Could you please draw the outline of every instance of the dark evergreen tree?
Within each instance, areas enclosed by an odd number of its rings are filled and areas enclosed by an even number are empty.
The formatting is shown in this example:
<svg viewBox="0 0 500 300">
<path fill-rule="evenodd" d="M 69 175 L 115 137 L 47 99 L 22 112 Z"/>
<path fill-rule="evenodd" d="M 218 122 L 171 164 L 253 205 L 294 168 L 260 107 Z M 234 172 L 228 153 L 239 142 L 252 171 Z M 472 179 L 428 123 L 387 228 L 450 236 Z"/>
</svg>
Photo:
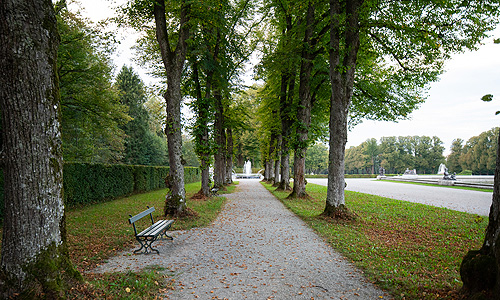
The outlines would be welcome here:
<svg viewBox="0 0 500 300">
<path fill-rule="evenodd" d="M 148 112 L 144 105 L 147 99 L 144 84 L 140 78 L 131 67 L 123 66 L 116 79 L 116 87 L 120 92 L 119 96 L 121 103 L 129 107 L 129 114 L 133 119 L 122 127 L 126 135 L 125 144 L 125 152 L 123 160 L 126 164 L 143 165 L 166 165 L 168 161 L 165 140 L 150 129 L 150 120 Z"/>
</svg>

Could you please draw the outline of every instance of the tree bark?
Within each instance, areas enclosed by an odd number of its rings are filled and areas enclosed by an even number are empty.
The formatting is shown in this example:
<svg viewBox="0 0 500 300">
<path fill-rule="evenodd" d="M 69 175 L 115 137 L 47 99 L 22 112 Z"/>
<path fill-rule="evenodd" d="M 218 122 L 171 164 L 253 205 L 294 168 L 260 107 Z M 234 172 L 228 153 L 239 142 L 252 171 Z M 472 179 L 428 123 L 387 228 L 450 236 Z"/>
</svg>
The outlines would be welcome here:
<svg viewBox="0 0 500 300">
<path fill-rule="evenodd" d="M 277 136 L 275 133 L 271 133 L 270 140 L 268 157 L 266 161 L 265 172 L 265 176 L 264 180 L 270 182 L 274 180 L 274 159 L 277 141 Z M 276 114 L 275 110 L 274 112 L 273 110 L 273 114 Z"/>
<path fill-rule="evenodd" d="M 282 134 L 281 145 L 281 157 L 280 170 L 281 178 L 279 186 L 277 190 L 281 190 L 286 191 L 291 190 L 290 183 L 290 169 L 289 165 L 290 151 L 290 138 L 291 130 L 290 130 L 292 122 L 290 118 L 290 110 L 293 102 L 295 82 L 295 74 L 293 71 L 290 75 L 282 74 L 280 98 L 280 114 Z"/>
<path fill-rule="evenodd" d="M 281 148 L 280 149 L 282 138 L 281 133 L 278 137 L 277 142 L 276 152 L 277 152 L 275 156 L 276 157 L 274 169 L 274 175 L 273 186 L 278 187 L 280 183 L 280 168 Z"/>
<path fill-rule="evenodd" d="M 51 1 L 23 1 L 3 0 L 0 5 L 0 101 L 2 124 L 2 149 L 4 180 L 4 213 L 2 243 L 0 266 L 0 297 L 5 299 L 16 296 L 23 298 L 64 298 L 64 292 L 70 282 L 81 277 L 71 264 L 67 248 L 62 184 L 63 176 L 62 147 L 60 121 L 60 98 L 56 73 L 56 62 L 59 39 L 54 11 Z"/>
<path fill-rule="evenodd" d="M 187 45 L 186 41 L 189 37 L 188 16 L 188 5 L 183 0 L 181 5 L 179 37 L 174 52 L 171 48 L 167 29 L 165 11 L 165 4 L 162 0 L 154 3 L 154 13 L 156 29 L 156 37 L 160 48 L 162 60 L 166 71 L 167 79 L 167 89 L 165 94 L 167 118 L 165 131 L 167 136 L 170 168 L 170 174 L 168 180 L 170 191 L 166 198 L 164 211 L 165 215 L 177 215 L 182 213 L 186 208 L 186 203 L 184 183 L 184 168 L 182 164 L 182 146 L 181 115 L 180 111 L 182 98 L 181 89 L 181 83 L 182 73 L 187 51 Z"/>
<path fill-rule="evenodd" d="M 304 44 L 301 57 L 302 57 L 300 72 L 299 95 L 299 105 L 297 111 L 297 120 L 298 124 L 296 129 L 297 141 L 294 151 L 294 178 L 293 191 L 288 197 L 307 197 L 305 175 L 305 159 L 308 142 L 309 129 L 311 121 L 312 98 L 310 81 L 312 72 L 314 55 L 311 51 L 311 45 L 315 12 L 313 4 L 309 1 L 306 19 L 306 28 L 304 36 Z"/>
<path fill-rule="evenodd" d="M 197 121 L 197 127 L 194 133 L 196 142 L 196 152 L 200 160 L 201 178 L 201 187 L 200 192 L 206 197 L 210 197 L 210 180 L 209 176 L 210 158 L 211 149 L 209 139 L 209 132 L 208 128 L 209 124 L 209 116 L 208 116 L 210 107 L 209 100 L 211 93 L 211 74 L 207 75 L 205 99 L 203 98 L 200 83 L 198 62 L 196 60 L 193 64 L 193 80 L 195 83 L 196 93 Z"/>
<path fill-rule="evenodd" d="M 215 106 L 216 112 L 215 111 L 214 134 L 216 143 L 216 147 L 214 157 L 214 185 L 219 188 L 223 187 L 225 183 L 225 179 L 226 165 L 225 161 L 226 155 L 226 137 L 224 125 L 224 107 L 222 101 L 222 96 L 218 90 L 214 91 Z"/>
<path fill-rule="evenodd" d="M 462 293 L 474 299 L 500 299 L 500 134 L 497 143 L 497 152 L 493 194 L 491 208 L 490 206 L 489 220 L 484 241 L 480 250 L 470 250 L 461 262 L 460 273 L 463 284 Z"/>
<path fill-rule="evenodd" d="M 339 20 L 342 14 L 341 9 L 342 6 L 339 0 L 330 0 L 330 16 L 331 20 L 330 31 L 330 55 L 329 59 L 330 67 L 330 75 L 332 95 L 330 109 L 330 121 L 329 128 L 330 132 L 329 167 L 327 195 L 326 203 L 324 214 L 333 217 L 346 217 L 346 211 L 344 193 L 345 182 L 344 179 L 344 165 L 345 147 L 347 140 L 347 125 L 348 111 L 351 101 L 353 90 L 354 78 L 356 66 L 357 54 L 360 42 L 359 35 L 359 9 L 363 3 L 363 0 L 353 1 L 349 1 L 345 7 L 347 18 L 347 23 L 344 35 L 344 41 L 347 49 L 342 57 L 340 46 L 342 37 L 341 28 Z"/>
<path fill-rule="evenodd" d="M 231 128 L 227 128 L 226 132 L 227 136 L 227 151 L 226 156 L 227 154 L 226 161 L 226 184 L 231 184 L 233 183 L 232 178 L 233 158 L 233 137 L 232 130 Z"/>
</svg>

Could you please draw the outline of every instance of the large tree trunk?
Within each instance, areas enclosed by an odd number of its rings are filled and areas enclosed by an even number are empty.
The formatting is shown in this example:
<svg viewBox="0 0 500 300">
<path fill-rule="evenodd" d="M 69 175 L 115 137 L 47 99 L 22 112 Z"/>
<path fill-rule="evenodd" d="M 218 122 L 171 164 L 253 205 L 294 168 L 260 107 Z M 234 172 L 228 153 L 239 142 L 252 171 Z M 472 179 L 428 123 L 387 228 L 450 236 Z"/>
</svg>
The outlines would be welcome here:
<svg viewBox="0 0 500 300">
<path fill-rule="evenodd" d="M 0 6 L 0 104 L 2 123 L 2 158 L 4 177 L 4 213 L 0 271 L 0 298 L 6 299 L 15 295 L 25 299 L 42 298 L 58 299 L 64 297 L 64 291 L 70 281 L 81 277 L 71 264 L 67 250 L 63 198 L 63 169 L 61 135 L 59 118 L 60 110 L 59 93 L 56 72 L 57 47 L 59 42 L 54 11 L 51 1 L 24 1 L 2 0 Z"/>
<path fill-rule="evenodd" d="M 341 28 L 339 20 L 343 14 L 341 13 L 342 5 L 339 0 L 330 0 L 330 16 L 331 20 L 330 33 L 330 75 L 332 95 L 331 99 L 330 116 L 330 137 L 328 186 L 326 203 L 324 214 L 331 217 L 350 218 L 345 206 L 344 189 L 345 185 L 344 176 L 344 165 L 345 145 L 347 141 L 347 125 L 348 111 L 352 97 L 357 56 L 360 42 L 359 35 L 359 9 L 363 2 L 362 0 L 348 2 L 346 6 L 347 23 L 344 38 L 345 44 L 348 49 L 342 57 L 340 48 L 341 42 Z"/>
<path fill-rule="evenodd" d="M 308 142 L 309 127 L 311 122 L 311 115 L 312 103 L 311 86 L 310 82 L 312 72 L 314 55 L 310 46 L 313 33 L 314 13 L 314 5 L 309 1 L 306 19 L 306 28 L 304 36 L 304 48 L 302 51 L 302 58 L 300 71 L 299 96 L 300 101 L 297 111 L 297 119 L 298 125 L 296 130 L 297 142 L 294 151 L 294 178 L 293 191 L 288 197 L 307 197 L 305 175 L 305 159 Z"/>
<path fill-rule="evenodd" d="M 472 250 L 467 253 L 462 262 L 460 269 L 460 273 L 463 284 L 462 292 L 471 298 L 478 299 L 500 299 L 500 134 L 497 143 L 497 153 L 492 204 L 490 208 L 489 221 L 483 245 L 480 250 Z"/>
<path fill-rule="evenodd" d="M 167 118 L 165 131 L 167 136 L 169 154 L 170 172 L 168 180 L 170 191 L 166 196 L 165 207 L 164 211 L 165 215 L 177 215 L 182 213 L 186 208 L 186 202 L 184 184 L 184 169 L 182 163 L 182 139 L 180 110 L 182 97 L 181 90 L 181 78 L 187 50 L 187 45 L 186 41 L 189 36 L 189 27 L 188 8 L 187 4 L 183 1 L 181 7 L 179 36 L 177 40 L 177 44 L 174 51 L 172 51 L 168 34 L 165 13 L 165 4 L 162 0 L 154 3 L 154 13 L 156 29 L 156 37 L 160 48 L 162 60 L 167 74 L 167 90 L 165 94 Z"/>
</svg>

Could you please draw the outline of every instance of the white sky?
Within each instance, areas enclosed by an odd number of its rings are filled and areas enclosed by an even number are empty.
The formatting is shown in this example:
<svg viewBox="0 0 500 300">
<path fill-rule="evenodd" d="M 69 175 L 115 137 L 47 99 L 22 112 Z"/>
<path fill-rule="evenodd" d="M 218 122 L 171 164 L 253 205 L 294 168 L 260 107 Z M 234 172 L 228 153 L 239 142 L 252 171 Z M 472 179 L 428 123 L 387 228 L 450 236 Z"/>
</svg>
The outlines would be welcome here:
<svg viewBox="0 0 500 300">
<path fill-rule="evenodd" d="M 448 154 L 452 141 L 458 137 L 466 141 L 471 137 L 478 135 L 482 132 L 500 125 L 500 115 L 495 117 L 495 112 L 500 109 L 500 44 L 493 44 L 493 37 L 500 38 L 500 28 L 492 32 L 492 38 L 485 40 L 478 51 L 455 55 L 446 65 L 446 71 L 441 77 L 440 81 L 430 85 L 426 102 L 422 104 L 420 108 L 412 113 L 410 120 L 401 121 L 397 123 L 389 122 L 365 121 L 356 127 L 349 133 L 347 147 L 356 146 L 370 138 L 380 139 L 385 136 L 411 136 L 416 135 L 437 136 L 444 142 L 445 154 Z M 125 64 L 134 67 L 144 81 L 148 83 L 151 79 L 147 77 L 146 72 L 132 62 L 133 52 L 129 50 L 133 45 L 135 40 L 133 31 L 127 31 L 117 38 L 123 39 L 114 60 L 118 70 Z M 85 8 L 82 14 L 95 22 L 105 18 L 114 16 L 115 12 L 111 8 L 126 0 L 84 0 L 81 6 Z M 479 99 L 486 94 L 494 94 L 493 102 L 486 103 Z"/>
</svg>

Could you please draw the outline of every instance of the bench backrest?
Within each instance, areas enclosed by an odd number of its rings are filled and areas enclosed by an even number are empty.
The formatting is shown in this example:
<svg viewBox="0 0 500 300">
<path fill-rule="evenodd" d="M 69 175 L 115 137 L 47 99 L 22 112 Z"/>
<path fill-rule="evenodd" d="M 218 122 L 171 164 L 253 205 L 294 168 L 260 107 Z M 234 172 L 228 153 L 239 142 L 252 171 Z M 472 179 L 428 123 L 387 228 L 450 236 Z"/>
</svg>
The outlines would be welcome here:
<svg viewBox="0 0 500 300">
<path fill-rule="evenodd" d="M 145 216 L 153 213 L 155 210 L 155 208 L 153 207 L 149 208 L 148 206 L 148 209 L 134 216 L 130 215 L 129 222 L 131 224 L 132 224 Z M 152 216 L 151 214 L 151 218 L 152 222 L 153 222 Z"/>
<path fill-rule="evenodd" d="M 148 209 L 134 216 L 130 215 L 129 214 L 130 218 L 128 220 L 131 225 L 132 223 L 134 230 L 136 236 L 137 234 L 137 232 L 136 227 L 134 223 L 140 219 L 148 215 L 150 215 L 151 221 L 153 225 L 154 223 L 154 222 L 152 214 L 155 210 L 155 208 L 153 207 L 149 208 L 147 205 Z"/>
</svg>

